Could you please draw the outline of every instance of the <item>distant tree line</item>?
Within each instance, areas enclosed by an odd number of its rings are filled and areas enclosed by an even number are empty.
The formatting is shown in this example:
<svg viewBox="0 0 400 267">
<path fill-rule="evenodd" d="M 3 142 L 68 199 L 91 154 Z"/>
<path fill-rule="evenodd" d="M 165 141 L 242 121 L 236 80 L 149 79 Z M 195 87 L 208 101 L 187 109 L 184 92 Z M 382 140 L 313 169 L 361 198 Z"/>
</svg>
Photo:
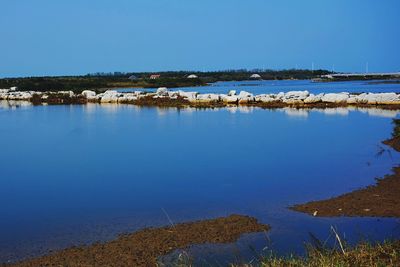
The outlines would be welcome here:
<svg viewBox="0 0 400 267">
<path fill-rule="evenodd" d="M 326 74 L 332 73 L 325 70 L 314 70 L 316 71 L 295 69 L 283 70 L 268 70 L 258 69 L 248 70 L 242 69 L 240 70 L 210 71 L 211 72 L 187 71 L 174 71 L 158 72 L 161 78 L 155 79 L 150 79 L 150 76 L 155 73 L 145 72 L 128 72 L 97 73 L 80 76 L 62 76 L 54 77 L 50 76 L 40 77 L 10 78 L 6 78 L 0 79 L 0 88 L 9 88 L 15 86 L 21 90 L 44 91 L 54 91 L 71 90 L 77 92 L 87 89 L 96 90 L 100 91 L 109 88 L 125 88 L 130 87 L 155 88 L 164 86 L 170 88 L 179 87 L 200 86 L 219 81 L 238 81 L 249 80 L 251 74 L 256 73 L 260 75 L 262 79 L 267 80 L 300 79 L 311 79 L 319 77 Z M 189 79 L 186 77 L 191 74 L 195 74 L 199 78 Z M 129 79 L 132 75 L 135 79 Z"/>
</svg>

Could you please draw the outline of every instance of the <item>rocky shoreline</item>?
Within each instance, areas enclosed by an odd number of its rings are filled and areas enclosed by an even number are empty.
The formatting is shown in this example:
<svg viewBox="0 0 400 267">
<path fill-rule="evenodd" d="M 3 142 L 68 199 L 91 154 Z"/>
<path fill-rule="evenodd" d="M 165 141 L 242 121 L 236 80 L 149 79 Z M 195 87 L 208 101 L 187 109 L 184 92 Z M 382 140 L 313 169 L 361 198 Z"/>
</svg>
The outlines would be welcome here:
<svg viewBox="0 0 400 267">
<path fill-rule="evenodd" d="M 78 95 L 71 91 L 44 92 L 30 91 L 18 91 L 14 89 L 0 89 L 0 100 L 18 100 L 29 101 L 35 104 L 74 104 L 99 103 L 132 104 L 142 106 L 179 107 L 222 107 L 239 105 L 260 107 L 263 108 L 281 108 L 285 107 L 306 108 L 319 108 L 342 107 L 352 106 L 359 107 L 378 107 L 384 109 L 400 109 L 400 94 L 394 93 L 371 93 L 353 94 L 345 92 L 339 93 L 323 93 L 315 95 L 306 91 L 297 91 L 283 92 L 276 94 L 263 94 L 255 95 L 246 91 L 240 91 L 238 94 L 234 89 L 225 94 L 215 94 L 211 93 L 203 94 L 197 92 L 171 91 L 166 88 L 160 88 L 155 92 L 139 91 L 124 93 L 113 90 L 109 90 L 98 94 L 95 91 L 85 90 Z"/>
</svg>

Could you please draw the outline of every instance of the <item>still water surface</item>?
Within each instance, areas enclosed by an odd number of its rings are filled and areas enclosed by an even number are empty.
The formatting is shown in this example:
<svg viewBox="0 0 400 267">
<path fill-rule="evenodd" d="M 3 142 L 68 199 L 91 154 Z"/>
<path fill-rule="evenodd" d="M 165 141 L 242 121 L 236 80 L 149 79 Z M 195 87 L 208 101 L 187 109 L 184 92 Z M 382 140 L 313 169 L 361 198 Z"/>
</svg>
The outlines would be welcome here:
<svg viewBox="0 0 400 267">
<path fill-rule="evenodd" d="M 253 246 L 259 251 L 267 246 L 282 254 L 293 252 L 304 253 L 303 242 L 309 241 L 309 231 L 322 239 L 328 237 L 330 226 L 334 225 L 351 243 L 364 238 L 376 240 L 400 236 L 399 222 L 395 219 L 367 218 L 316 218 L 286 209 L 292 204 L 334 196 L 373 183 L 375 178 L 386 174 L 400 159 L 399 154 L 380 143 L 391 134 L 391 119 L 397 115 L 396 111 L 342 109 L 312 110 L 295 110 L 291 109 L 265 110 L 256 108 L 180 109 L 141 108 L 129 105 L 22 106 L 13 109 L 5 102 L 1 103 L 0 114 L 0 262 L 17 259 L 72 245 L 112 239 L 120 233 L 133 231 L 148 226 L 169 225 L 164 209 L 174 223 L 223 216 L 236 213 L 254 216 L 264 223 L 270 224 L 272 228 L 267 237 L 263 234 L 246 235 L 233 245 L 221 246 L 195 246 L 189 252 L 208 262 L 234 260 L 237 249 L 245 260 L 250 260 L 254 255 L 248 247 Z M 378 157 L 381 148 L 388 149 Z"/>
<path fill-rule="evenodd" d="M 210 84 L 206 86 L 196 87 L 185 87 L 176 89 L 176 90 L 191 91 L 196 91 L 200 93 L 212 93 L 225 94 L 229 92 L 229 90 L 236 90 L 237 92 L 244 90 L 254 94 L 275 93 L 291 91 L 303 91 L 307 90 L 311 93 L 315 94 L 324 93 L 335 93 L 346 92 L 355 93 L 372 92 L 376 93 L 393 92 L 400 93 L 400 81 L 381 81 L 377 80 L 367 81 L 353 81 L 331 82 L 314 82 L 310 80 L 270 80 L 260 81 L 244 81 L 238 82 L 234 81 L 228 82 L 219 82 Z M 130 89 L 119 89 L 123 92 L 139 90 L 132 88 Z M 156 89 L 147 89 L 151 91 Z"/>
</svg>

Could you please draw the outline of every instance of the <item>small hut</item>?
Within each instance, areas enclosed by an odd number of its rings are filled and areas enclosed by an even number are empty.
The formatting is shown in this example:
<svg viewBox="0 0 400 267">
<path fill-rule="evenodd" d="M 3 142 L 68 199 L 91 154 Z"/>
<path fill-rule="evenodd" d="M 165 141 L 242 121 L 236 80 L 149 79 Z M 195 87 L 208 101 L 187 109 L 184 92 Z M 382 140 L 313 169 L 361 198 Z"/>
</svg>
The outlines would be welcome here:
<svg viewBox="0 0 400 267">
<path fill-rule="evenodd" d="M 252 74 L 250 77 L 250 79 L 262 79 L 262 77 L 258 74 Z"/>
<path fill-rule="evenodd" d="M 151 80 L 159 79 L 160 78 L 160 74 L 152 74 L 150 77 Z"/>
</svg>

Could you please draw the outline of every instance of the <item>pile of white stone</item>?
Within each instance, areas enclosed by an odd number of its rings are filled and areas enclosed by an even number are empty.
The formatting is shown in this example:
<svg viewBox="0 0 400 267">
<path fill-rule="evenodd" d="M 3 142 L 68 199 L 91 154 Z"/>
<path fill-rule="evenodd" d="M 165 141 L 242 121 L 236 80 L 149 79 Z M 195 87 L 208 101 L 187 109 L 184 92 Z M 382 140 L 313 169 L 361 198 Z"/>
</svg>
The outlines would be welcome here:
<svg viewBox="0 0 400 267">
<path fill-rule="evenodd" d="M 339 93 L 329 93 L 311 94 L 307 91 L 296 91 L 282 92 L 275 94 L 261 94 L 257 95 L 244 91 L 237 93 L 234 89 L 225 94 L 219 94 L 211 93 L 201 94 L 197 92 L 175 91 L 171 91 L 164 87 L 157 89 L 156 93 L 151 93 L 143 91 L 137 91 L 125 93 L 113 90 L 109 90 L 99 94 L 90 90 L 86 90 L 76 96 L 72 91 L 52 92 L 23 92 L 7 89 L 0 89 L 0 99 L 13 100 L 28 100 L 32 98 L 34 94 L 39 95 L 44 101 L 51 94 L 64 94 L 71 97 L 78 96 L 86 98 L 89 102 L 112 103 L 132 103 L 144 97 L 151 97 L 155 99 L 165 98 L 170 99 L 175 99 L 180 98 L 188 101 L 191 103 L 214 103 L 237 104 L 260 103 L 283 103 L 289 105 L 314 104 L 321 103 L 329 103 L 355 105 L 360 104 L 387 105 L 385 104 L 400 104 L 400 95 L 395 93 L 371 93 L 353 94 L 345 92 Z"/>
</svg>

